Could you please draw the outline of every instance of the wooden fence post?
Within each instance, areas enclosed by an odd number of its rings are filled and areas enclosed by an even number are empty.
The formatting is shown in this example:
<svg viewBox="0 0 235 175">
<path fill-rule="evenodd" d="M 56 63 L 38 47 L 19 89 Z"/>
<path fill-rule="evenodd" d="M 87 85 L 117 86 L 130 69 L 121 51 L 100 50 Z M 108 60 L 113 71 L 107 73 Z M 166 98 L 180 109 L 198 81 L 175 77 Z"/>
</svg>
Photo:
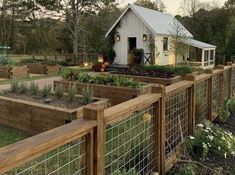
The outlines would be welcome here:
<svg viewBox="0 0 235 175">
<path fill-rule="evenodd" d="M 224 95 L 225 97 L 224 90 L 224 65 L 218 65 L 217 68 L 223 70 L 221 74 L 220 89 L 221 87 L 221 101 L 222 103 L 221 104 L 225 103 L 224 102 L 224 98 L 225 100 Z"/>
<path fill-rule="evenodd" d="M 208 74 L 211 74 L 212 75 L 208 81 L 209 81 L 208 84 L 209 82 L 208 87 L 208 107 L 209 105 L 208 114 L 208 118 L 211 122 L 213 121 L 212 112 L 213 98 L 212 100 L 213 96 L 213 93 L 212 95 L 213 91 L 213 70 L 211 69 L 210 69 L 206 70 L 207 75 Z"/>
<path fill-rule="evenodd" d="M 233 78 L 233 63 L 231 62 L 227 62 L 227 65 L 231 67 L 229 70 L 230 74 L 229 72 L 230 77 L 230 81 L 228 82 L 229 84 L 229 98 L 233 98 L 232 97 L 233 92 L 232 94 L 233 90 L 233 82 L 232 84 Z"/>
<path fill-rule="evenodd" d="M 165 169 L 165 161 L 166 163 L 165 156 L 165 134 L 166 136 L 165 129 L 165 122 L 166 98 L 165 87 L 162 85 L 154 85 L 152 88 L 152 93 L 157 93 L 161 94 L 161 99 L 160 97 L 157 113 L 157 126 L 156 124 L 157 130 L 157 136 L 156 140 L 157 148 L 157 161 L 158 159 L 157 166 L 157 171 L 162 175 L 166 174 Z"/>
<path fill-rule="evenodd" d="M 100 101 L 102 102 L 98 102 L 85 106 L 83 109 L 83 115 L 84 119 L 95 120 L 97 120 L 97 126 L 95 130 L 94 143 L 93 151 L 91 151 L 91 149 L 89 152 L 92 160 L 92 155 L 91 157 L 92 152 L 93 152 L 94 156 L 94 164 L 90 162 L 89 162 L 87 170 L 92 171 L 90 174 L 91 175 L 104 175 L 105 173 L 105 162 L 104 158 L 105 152 L 105 125 L 104 114 L 104 110 L 107 105 L 107 102 Z M 93 166 L 93 167 L 90 166 L 94 165 Z M 91 146 L 90 147 L 92 150 Z"/>
</svg>

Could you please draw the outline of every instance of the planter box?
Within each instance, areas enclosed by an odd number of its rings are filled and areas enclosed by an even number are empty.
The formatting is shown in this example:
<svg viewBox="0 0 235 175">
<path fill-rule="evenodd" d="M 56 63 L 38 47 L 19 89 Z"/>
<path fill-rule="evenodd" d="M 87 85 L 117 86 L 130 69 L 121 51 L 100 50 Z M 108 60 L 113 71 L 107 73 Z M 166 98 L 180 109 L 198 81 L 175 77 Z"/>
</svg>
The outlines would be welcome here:
<svg viewBox="0 0 235 175">
<path fill-rule="evenodd" d="M 25 66 L 15 66 L 13 67 L 9 66 L 11 67 L 7 66 L 0 66 L 0 78 L 8 78 L 6 79 L 13 78 L 27 78 L 29 74 L 29 70 L 27 66 L 28 65 L 23 65 Z"/>
<path fill-rule="evenodd" d="M 182 80 L 182 77 L 180 76 L 176 76 L 172 78 L 160 78 L 156 77 L 142 76 L 129 75 L 121 74 L 113 74 L 112 72 L 112 75 L 120 76 L 128 78 L 131 78 L 138 81 L 149 83 L 156 83 L 161 84 L 165 86 L 166 86 L 177 83 L 178 82 Z"/>
<path fill-rule="evenodd" d="M 35 74 L 59 74 L 60 70 L 60 65 L 56 64 L 58 65 L 52 65 L 36 64 L 30 64 L 28 65 L 29 69 L 29 72 Z"/>
<path fill-rule="evenodd" d="M 64 80 L 60 81 L 54 81 L 54 89 L 57 85 L 62 84 L 66 92 L 71 82 L 76 84 L 77 92 L 77 94 L 82 94 L 82 89 L 88 86 L 92 88 L 93 90 L 93 94 L 95 97 L 109 99 L 111 103 L 112 106 L 116 105 L 129 100 L 138 96 L 151 92 L 152 84 L 144 85 L 142 88 L 138 89 L 123 87 L 119 87 L 102 85 L 94 84 L 90 84 L 75 82 L 67 81 Z"/>
<path fill-rule="evenodd" d="M 78 118 L 82 117 L 83 106 L 75 109 L 68 109 L 60 107 L 57 107 L 49 105 L 26 101 L 7 97 L 0 96 L 0 123 L 4 125 L 25 131 L 32 135 L 40 133 L 63 125 L 69 122 Z M 107 108 L 108 104 L 108 100 L 102 99 L 96 99 L 100 101 L 102 100 L 106 102 Z"/>
</svg>

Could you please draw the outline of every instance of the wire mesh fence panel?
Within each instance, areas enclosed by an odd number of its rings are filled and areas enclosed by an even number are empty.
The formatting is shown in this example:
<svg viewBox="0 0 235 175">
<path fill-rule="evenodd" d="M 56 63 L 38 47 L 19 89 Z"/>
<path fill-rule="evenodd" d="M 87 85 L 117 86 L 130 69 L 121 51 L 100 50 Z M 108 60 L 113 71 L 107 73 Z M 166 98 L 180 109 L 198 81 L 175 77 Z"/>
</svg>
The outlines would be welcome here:
<svg viewBox="0 0 235 175">
<path fill-rule="evenodd" d="M 215 116 L 218 110 L 218 109 L 221 105 L 221 97 L 222 93 L 221 88 L 221 84 L 222 78 L 220 74 L 216 74 L 218 75 L 214 75 L 212 78 L 212 115 Z"/>
<path fill-rule="evenodd" d="M 175 93 L 177 94 L 171 95 L 166 97 L 166 110 L 165 129 L 166 135 L 165 150 L 166 158 L 168 158 L 175 153 L 176 153 L 178 146 L 182 143 L 183 143 L 185 137 L 187 137 L 189 132 L 188 127 L 189 129 L 189 119 L 188 121 L 189 115 L 189 103 L 188 89 L 182 91 Z"/>
<path fill-rule="evenodd" d="M 233 92 L 233 96 L 235 96 L 235 68 L 233 68 L 232 73 L 233 71 L 232 76 L 233 77 L 232 84 Z"/>
<path fill-rule="evenodd" d="M 123 175 L 121 174 L 130 175 L 151 175 L 156 167 L 154 163 L 155 159 L 156 137 L 156 105 L 151 105 L 151 106 L 140 111 L 138 111 L 129 116 L 125 116 L 124 115 L 125 119 L 114 124 L 107 126 L 106 131 L 105 154 L 105 174 L 108 175 Z"/>
<path fill-rule="evenodd" d="M 85 138 L 81 138 L 81 139 L 68 143 L 60 147 L 41 156 L 28 162 L 21 166 L 13 169 L 10 171 L 3 174 L 4 175 L 84 175 L 86 172 L 86 157 L 85 146 L 86 140 Z"/>
<path fill-rule="evenodd" d="M 228 100 L 229 98 L 229 89 L 230 83 L 229 83 L 231 80 L 231 74 L 230 70 L 225 70 L 224 73 L 224 101 Z"/>
<path fill-rule="evenodd" d="M 209 86 L 209 80 L 205 80 L 205 81 L 200 82 L 196 84 L 196 95 L 195 112 L 195 120 L 196 124 L 197 124 L 208 118 L 209 112 L 209 105 L 208 100 L 209 96 L 208 92 Z"/>
</svg>

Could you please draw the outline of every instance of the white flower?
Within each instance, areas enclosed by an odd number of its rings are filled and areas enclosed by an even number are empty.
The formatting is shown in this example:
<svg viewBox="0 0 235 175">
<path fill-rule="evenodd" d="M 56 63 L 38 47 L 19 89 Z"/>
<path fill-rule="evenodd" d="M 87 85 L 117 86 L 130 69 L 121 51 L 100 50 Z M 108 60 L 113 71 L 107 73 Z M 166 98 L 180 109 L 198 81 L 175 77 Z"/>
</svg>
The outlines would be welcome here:
<svg viewBox="0 0 235 175">
<path fill-rule="evenodd" d="M 209 132 L 207 129 L 203 130 L 207 133 Z"/>
<path fill-rule="evenodd" d="M 223 135 L 221 139 L 224 140 L 225 140 L 225 137 Z"/>
<path fill-rule="evenodd" d="M 196 126 L 200 127 L 204 127 L 204 125 L 203 124 L 199 124 Z"/>
<path fill-rule="evenodd" d="M 215 136 L 209 135 L 208 137 L 212 142 L 214 138 L 214 137 Z"/>
<path fill-rule="evenodd" d="M 207 148 L 207 143 L 206 145 L 203 141 L 203 148 Z"/>
<path fill-rule="evenodd" d="M 231 155 L 235 156 L 233 155 L 235 155 L 235 151 L 234 151 L 230 153 L 232 154 Z"/>
<path fill-rule="evenodd" d="M 224 156 L 226 160 L 227 157 L 227 153 L 225 151 Z"/>
<path fill-rule="evenodd" d="M 207 143 L 208 147 L 211 148 L 211 147 L 210 143 Z"/>
<path fill-rule="evenodd" d="M 218 146 L 218 150 L 221 150 L 221 148 L 222 147 Z"/>
<path fill-rule="evenodd" d="M 195 137 L 194 137 L 190 135 L 189 138 L 189 139 L 194 140 L 195 140 Z"/>
</svg>

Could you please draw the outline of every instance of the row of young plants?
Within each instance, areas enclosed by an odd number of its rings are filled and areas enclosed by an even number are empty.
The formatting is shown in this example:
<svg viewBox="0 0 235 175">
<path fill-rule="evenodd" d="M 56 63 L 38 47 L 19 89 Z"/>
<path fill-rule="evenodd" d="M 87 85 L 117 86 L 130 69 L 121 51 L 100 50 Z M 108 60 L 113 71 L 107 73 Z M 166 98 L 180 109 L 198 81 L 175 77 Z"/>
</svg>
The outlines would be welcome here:
<svg viewBox="0 0 235 175">
<path fill-rule="evenodd" d="M 32 82 L 31 81 L 29 85 L 27 82 L 19 82 L 19 81 L 14 79 L 14 80 L 11 81 L 11 92 L 13 93 L 31 95 L 35 96 L 38 95 L 43 97 L 44 98 L 48 98 L 53 95 L 54 96 L 59 100 L 60 99 L 65 96 L 67 100 L 68 98 L 68 102 L 71 102 L 75 100 L 76 98 L 76 85 L 71 83 L 68 88 L 67 92 L 66 94 L 62 85 L 60 85 L 56 86 L 53 94 L 51 93 L 52 89 L 52 86 L 50 85 L 46 85 L 41 89 L 43 90 L 39 90 L 39 86 L 38 83 Z M 85 105 L 91 103 L 93 98 L 93 90 L 88 86 L 82 90 L 82 103 Z"/>
<path fill-rule="evenodd" d="M 122 77 L 113 75 L 98 75 L 90 74 L 86 72 L 77 71 L 77 72 L 70 70 L 66 68 L 62 68 L 61 73 L 61 75 L 63 79 L 76 81 L 82 83 L 96 84 L 113 86 L 122 87 L 128 87 L 137 89 L 142 87 L 144 84 L 142 83 L 129 78 Z"/>
<path fill-rule="evenodd" d="M 134 75 L 147 76 L 145 75 L 152 77 L 167 78 L 171 78 L 177 75 L 183 75 L 188 74 L 193 72 L 194 70 L 192 67 L 188 66 L 175 66 L 177 67 L 170 66 L 152 65 L 148 66 L 138 66 L 130 69 L 122 70 L 118 71 L 118 73 L 129 75 Z"/>
</svg>

